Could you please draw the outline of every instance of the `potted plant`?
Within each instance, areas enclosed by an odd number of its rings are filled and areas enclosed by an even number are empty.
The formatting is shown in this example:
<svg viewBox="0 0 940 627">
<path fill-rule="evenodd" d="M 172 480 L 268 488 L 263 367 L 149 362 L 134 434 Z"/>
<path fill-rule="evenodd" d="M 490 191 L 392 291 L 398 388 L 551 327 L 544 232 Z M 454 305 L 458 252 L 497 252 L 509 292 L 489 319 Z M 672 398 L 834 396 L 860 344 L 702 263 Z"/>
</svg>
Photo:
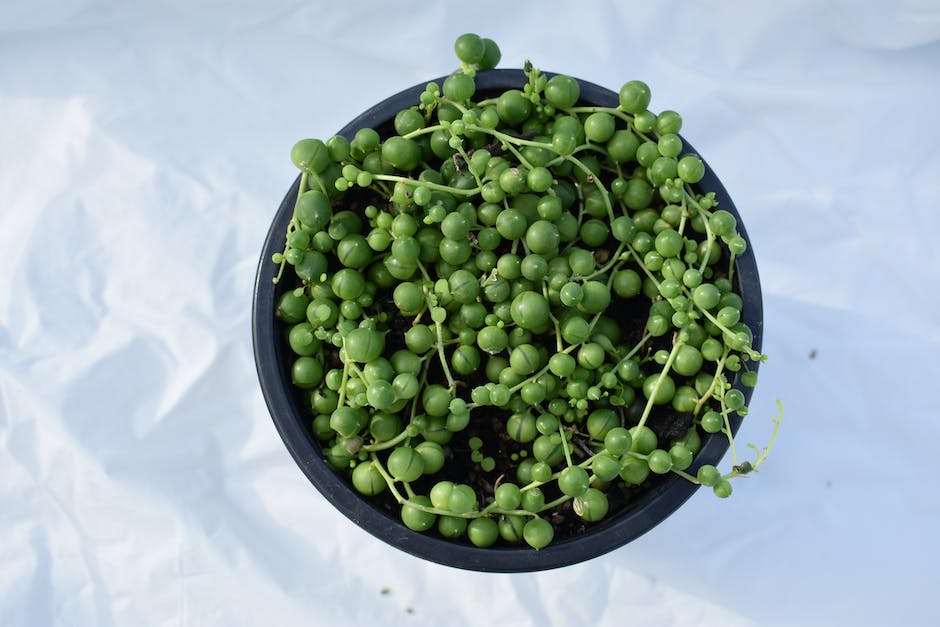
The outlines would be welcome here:
<svg viewBox="0 0 940 627">
<path fill-rule="evenodd" d="M 679 133 L 683 119 L 674 111 L 651 112 L 649 87 L 631 80 L 616 93 L 572 77 L 544 73 L 527 62 L 523 70 L 493 70 L 501 55 L 495 42 L 467 33 L 455 41 L 460 68 L 452 74 L 406 90 L 366 111 L 329 140 L 301 139 L 290 154 L 300 173 L 273 220 L 257 274 L 252 327 L 259 378 L 275 424 L 291 454 L 316 487 L 351 520 L 396 547 L 436 562 L 489 572 L 548 569 L 597 556 L 634 539 L 670 515 L 701 485 L 723 498 L 731 494 L 731 478 L 755 472 L 766 457 L 781 422 L 777 417 L 770 443 L 752 461 L 740 461 L 733 441 L 757 377 L 762 331 L 762 305 L 756 264 L 737 211 L 720 182 Z M 716 466 L 730 446 L 732 469 L 722 472 Z"/>
</svg>

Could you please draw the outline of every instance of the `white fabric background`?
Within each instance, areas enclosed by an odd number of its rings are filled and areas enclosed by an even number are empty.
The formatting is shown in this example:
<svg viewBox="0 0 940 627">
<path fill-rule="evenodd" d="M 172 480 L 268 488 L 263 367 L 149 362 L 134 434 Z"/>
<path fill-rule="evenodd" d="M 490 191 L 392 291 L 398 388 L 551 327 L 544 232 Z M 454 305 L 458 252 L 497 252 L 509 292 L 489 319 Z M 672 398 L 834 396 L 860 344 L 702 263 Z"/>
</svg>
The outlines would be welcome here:
<svg viewBox="0 0 940 627">
<path fill-rule="evenodd" d="M 940 169 L 940 4 L 934 0 L 721 2 L 446 3 L 165 2 L 37 1 L 0 4 L 0 624 L 7 625 L 530 625 L 936 625 L 940 619 L 935 597 L 940 582 L 938 420 Z M 723 502 L 702 493 L 644 538 L 587 564 L 531 575 L 487 575 L 434 566 L 393 550 L 343 519 L 305 480 L 277 436 L 256 383 L 249 326 L 252 281 L 261 243 L 275 208 L 295 175 L 288 149 L 301 136 L 327 137 L 371 103 L 454 67 L 452 40 L 467 30 L 497 39 L 507 68 L 525 60 L 617 89 L 626 79 L 643 78 L 653 87 L 653 109 L 674 108 L 684 115 L 684 133 L 721 177 L 742 213 L 759 262 L 765 297 L 765 366 L 740 438 L 763 444 L 779 397 L 787 411 L 778 446 L 758 477 L 735 483 L 735 497 Z"/>
</svg>

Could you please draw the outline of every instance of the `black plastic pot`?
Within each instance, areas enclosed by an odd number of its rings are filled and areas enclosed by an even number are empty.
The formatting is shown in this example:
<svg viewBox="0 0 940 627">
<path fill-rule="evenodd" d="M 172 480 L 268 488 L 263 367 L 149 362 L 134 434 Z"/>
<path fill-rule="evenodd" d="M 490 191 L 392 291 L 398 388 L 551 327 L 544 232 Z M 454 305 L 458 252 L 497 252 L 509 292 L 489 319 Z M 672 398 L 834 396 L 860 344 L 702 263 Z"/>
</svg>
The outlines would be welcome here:
<svg viewBox="0 0 940 627">
<path fill-rule="evenodd" d="M 401 521 L 353 490 L 349 482 L 326 465 L 310 428 L 311 419 L 298 404 L 293 392 L 288 365 L 289 350 L 283 336 L 283 329 L 274 316 L 276 300 L 290 281 L 272 284 L 277 268 L 271 261 L 272 253 L 282 251 L 285 233 L 292 214 L 299 183 L 299 176 L 277 210 L 265 241 L 256 276 L 252 325 L 255 359 L 261 387 L 276 428 L 297 464 L 317 489 L 350 520 L 386 543 L 416 556 L 453 567 L 488 572 L 518 572 L 544 570 L 582 562 L 623 546 L 656 526 L 680 507 L 698 487 L 672 474 L 620 512 L 595 525 L 582 535 L 558 541 L 539 551 L 526 546 L 483 549 L 408 529 Z M 753 330 L 753 347 L 760 351 L 763 327 L 761 290 L 755 258 L 749 240 L 747 252 L 736 259 L 736 289 L 744 301 L 742 320 Z M 426 82 L 384 100 L 352 120 L 338 133 L 350 139 L 359 128 L 372 127 L 384 135 L 391 131 L 391 121 L 399 110 L 416 104 Z M 520 88 L 527 82 L 521 70 L 496 70 L 477 74 L 477 95 L 497 94 L 509 88 Z M 728 448 L 727 437 L 720 434 L 703 437 L 701 449 L 690 471 L 694 473 L 701 464 L 718 464 Z M 715 193 L 721 207 L 735 215 L 741 235 L 747 239 L 742 222 L 729 195 L 707 164 L 705 176 L 698 187 Z M 580 80 L 582 105 L 617 106 L 619 96 L 611 90 Z M 751 389 L 735 384 L 749 400 Z M 731 422 L 735 432 L 740 424 L 740 417 Z M 696 151 L 683 139 L 686 152 Z M 433 80 L 441 85 L 443 77 Z"/>
</svg>

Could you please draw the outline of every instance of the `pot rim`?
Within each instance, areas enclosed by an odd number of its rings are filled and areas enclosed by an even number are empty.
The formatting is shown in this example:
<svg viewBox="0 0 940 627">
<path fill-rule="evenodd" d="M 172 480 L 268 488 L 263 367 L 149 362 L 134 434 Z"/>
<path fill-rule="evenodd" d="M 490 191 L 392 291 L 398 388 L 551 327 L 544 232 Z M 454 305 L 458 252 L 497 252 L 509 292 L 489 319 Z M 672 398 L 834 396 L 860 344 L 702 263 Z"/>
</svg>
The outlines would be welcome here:
<svg viewBox="0 0 940 627">
<path fill-rule="evenodd" d="M 486 572 L 531 572 L 567 566 L 597 557 L 635 540 L 674 513 L 699 487 L 671 473 L 639 499 L 642 506 L 630 507 L 596 524 L 587 533 L 557 541 L 540 550 L 520 546 L 481 548 L 410 530 L 374 503 L 355 492 L 350 483 L 326 464 L 304 417 L 294 399 L 280 325 L 273 315 L 276 299 L 286 287 L 272 283 L 275 266 L 270 260 L 273 253 L 281 251 L 299 186 L 299 175 L 279 206 L 266 237 L 256 272 L 252 311 L 252 341 L 259 382 L 273 422 L 288 451 L 307 478 L 341 513 L 370 534 L 411 555 L 451 567 Z M 760 352 L 763 332 L 762 296 L 755 256 L 741 218 L 724 187 L 706 161 L 705 175 L 697 187 L 714 192 L 720 206 L 738 219 L 738 231 L 748 244 L 746 252 L 736 258 L 735 271 L 744 305 L 742 319 L 753 331 L 753 348 Z M 419 83 L 383 100 L 354 118 L 336 134 L 351 138 L 359 128 L 376 128 L 390 121 L 399 110 L 416 104 L 428 81 L 440 85 L 446 76 Z M 521 69 L 502 69 L 479 72 L 476 77 L 477 92 L 521 88 L 527 80 Z M 702 464 L 717 465 L 729 447 L 727 439 L 721 433 L 702 437 L 702 447 L 689 470 L 692 474 Z M 619 97 L 614 91 L 577 78 L 581 91 L 581 103 L 615 107 Z M 752 389 L 741 386 L 739 372 L 733 382 L 749 402 Z M 699 154 L 683 137 L 684 152 Z M 731 430 L 736 433 L 742 418 L 734 415 Z"/>
</svg>

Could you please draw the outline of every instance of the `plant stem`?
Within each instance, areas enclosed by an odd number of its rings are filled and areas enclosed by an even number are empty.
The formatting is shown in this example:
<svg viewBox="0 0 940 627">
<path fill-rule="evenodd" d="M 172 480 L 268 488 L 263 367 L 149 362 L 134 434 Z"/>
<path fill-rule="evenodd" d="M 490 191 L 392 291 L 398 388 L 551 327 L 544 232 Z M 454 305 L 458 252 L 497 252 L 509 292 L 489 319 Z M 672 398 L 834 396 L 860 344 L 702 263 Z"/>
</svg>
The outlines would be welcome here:
<svg viewBox="0 0 940 627">
<path fill-rule="evenodd" d="M 476 131 L 490 135 L 508 144 L 512 144 L 546 149 L 554 152 L 551 143 L 537 142 L 516 137 L 491 129 L 473 124 L 469 124 L 465 126 L 469 130 Z"/>
<path fill-rule="evenodd" d="M 609 194 L 598 176 L 597 176 L 581 161 L 571 155 L 567 155 L 566 159 L 585 173 L 589 182 L 593 182 L 596 188 L 601 192 L 610 221 L 613 222 L 615 218 L 610 200 Z"/>
<path fill-rule="evenodd" d="M 337 407 L 343 407 L 345 403 L 345 390 L 349 372 L 350 360 L 344 358 L 343 363 L 343 369 L 338 394 Z M 345 343 L 345 338 L 343 338 L 343 339 Z"/>
<path fill-rule="evenodd" d="M 441 323 L 435 320 L 434 321 L 437 338 L 437 346 L 439 358 L 445 377 L 448 383 L 449 389 L 453 390 L 456 385 L 455 381 L 450 371 L 444 350 L 443 328 Z"/>
<path fill-rule="evenodd" d="M 737 467 L 737 459 L 736 448 L 730 422 L 729 414 L 730 410 L 725 407 L 723 399 L 721 399 L 721 403 L 722 409 L 721 414 L 724 421 L 724 426 L 722 430 L 725 434 L 729 441 L 729 444 L 732 456 L 732 465 Z"/>
<path fill-rule="evenodd" d="M 563 495 L 558 498 L 545 504 L 539 509 L 539 513 L 545 511 L 549 510 L 573 498 L 568 495 Z"/>
<path fill-rule="evenodd" d="M 395 480 L 387 471 L 375 452 L 370 452 L 370 459 L 388 485 L 389 489 L 393 496 L 399 504 L 404 504 L 406 500 L 398 491 L 395 486 Z"/>
<path fill-rule="evenodd" d="M 693 412 L 693 416 L 697 416 L 706 401 L 713 396 L 716 384 L 720 381 L 725 361 L 729 353 L 729 349 L 726 347 L 721 357 L 716 365 L 716 371 L 709 388 L 706 391 L 697 402 Z"/>
<path fill-rule="evenodd" d="M 569 448 L 568 449 L 566 435 L 563 427 L 559 423 L 559 434 L 561 438 L 561 444 L 564 454 L 566 461 L 567 466 L 570 467 L 573 465 Z"/>
<path fill-rule="evenodd" d="M 407 432 L 407 427 L 402 432 L 390 440 L 369 445 L 363 445 L 360 450 L 368 452 L 372 452 L 391 448 L 404 441 L 410 437 Z"/>
<path fill-rule="evenodd" d="M 292 215 L 285 237 L 285 243 L 281 262 L 280 262 L 277 275 L 272 280 L 275 284 L 279 283 L 283 273 L 286 264 L 286 260 L 283 256 L 285 256 L 289 247 L 288 243 L 290 235 L 300 227 L 300 224 L 296 213 L 301 195 L 306 191 L 308 177 L 308 173 L 305 169 L 301 175 Z"/>
<path fill-rule="evenodd" d="M 684 344 L 680 339 L 673 344 L 672 349 L 666 362 L 650 393 L 649 398 L 637 426 L 638 428 L 644 426 L 654 404 L 654 400 L 662 383 L 667 375 L 675 359 L 679 348 Z"/>
<path fill-rule="evenodd" d="M 401 136 L 406 139 L 410 139 L 425 134 L 429 134 L 434 132 L 438 130 L 443 130 L 444 126 L 440 124 L 432 126 L 420 128 Z"/>
<path fill-rule="evenodd" d="M 632 246 L 629 246 L 629 250 L 631 254 L 635 260 L 645 273 L 656 286 L 658 291 L 660 287 L 660 284 L 653 275 L 651 271 L 648 269 L 640 258 L 638 253 L 636 251 Z"/>
<path fill-rule="evenodd" d="M 765 461 L 771 450 L 776 440 L 782 422 L 783 412 L 782 403 L 777 399 L 776 404 L 778 408 L 778 415 L 773 419 L 774 427 L 769 441 L 762 451 L 758 451 L 758 456 L 754 462 L 750 464 L 750 469 L 746 472 L 740 470 L 736 468 L 722 476 L 723 479 L 730 479 L 735 477 L 744 476 L 752 472 L 756 472 L 761 464 Z M 750 447 L 757 450 L 755 445 L 749 444 Z M 737 463 L 733 465 L 737 468 Z"/>
<path fill-rule="evenodd" d="M 604 274 L 613 266 L 618 263 L 624 263 L 626 260 L 619 258 L 628 244 L 622 242 L 613 254 L 607 264 L 588 275 L 581 278 L 585 281 L 591 279 L 598 275 Z"/>
<path fill-rule="evenodd" d="M 482 189 L 484 183 L 480 177 L 476 173 L 471 170 L 469 166 L 470 162 L 470 158 L 468 154 L 464 148 L 462 144 L 456 149 L 460 155 L 464 160 L 467 165 L 467 169 L 473 177 L 476 182 L 478 187 Z M 456 166 L 456 160 L 455 163 Z"/>
<path fill-rule="evenodd" d="M 671 472 L 672 472 L 692 483 L 700 485 L 700 481 L 694 476 L 690 474 L 680 470 L 673 468 L 672 467 Z"/>
<path fill-rule="evenodd" d="M 416 187 L 421 186 L 433 190 L 445 192 L 451 194 L 469 197 L 474 196 L 480 193 L 480 188 L 466 189 L 461 189 L 426 181 L 417 181 L 411 178 L 396 175 L 374 174 L 372 180 L 378 180 L 394 182 L 402 182 Z"/>
</svg>

